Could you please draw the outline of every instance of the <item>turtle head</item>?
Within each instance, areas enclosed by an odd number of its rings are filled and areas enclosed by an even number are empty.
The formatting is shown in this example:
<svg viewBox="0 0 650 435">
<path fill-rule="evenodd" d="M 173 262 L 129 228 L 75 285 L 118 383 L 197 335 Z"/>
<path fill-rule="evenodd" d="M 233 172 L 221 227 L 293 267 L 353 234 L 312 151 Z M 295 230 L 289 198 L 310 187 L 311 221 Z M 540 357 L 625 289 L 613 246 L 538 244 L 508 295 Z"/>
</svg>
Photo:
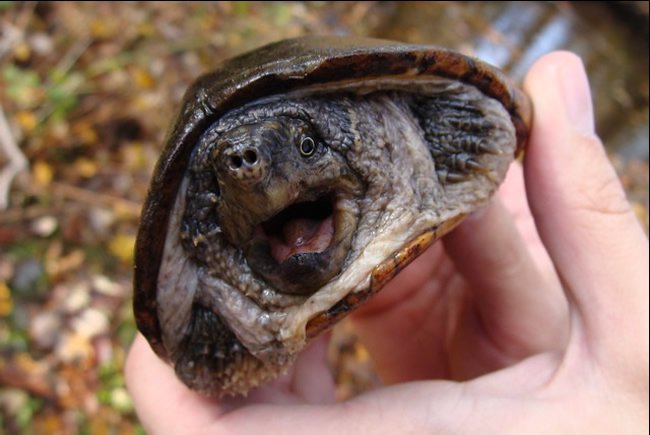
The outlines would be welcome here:
<svg viewBox="0 0 650 435">
<path fill-rule="evenodd" d="M 222 228 L 229 241 L 242 249 L 250 267 L 280 292 L 295 294 L 310 294 L 321 287 L 341 270 L 357 224 L 357 213 L 349 199 L 360 191 L 360 184 L 344 159 L 327 145 L 307 121 L 287 116 L 234 127 L 219 138 L 211 159 L 222 199 L 218 204 L 217 211 Z"/>
</svg>

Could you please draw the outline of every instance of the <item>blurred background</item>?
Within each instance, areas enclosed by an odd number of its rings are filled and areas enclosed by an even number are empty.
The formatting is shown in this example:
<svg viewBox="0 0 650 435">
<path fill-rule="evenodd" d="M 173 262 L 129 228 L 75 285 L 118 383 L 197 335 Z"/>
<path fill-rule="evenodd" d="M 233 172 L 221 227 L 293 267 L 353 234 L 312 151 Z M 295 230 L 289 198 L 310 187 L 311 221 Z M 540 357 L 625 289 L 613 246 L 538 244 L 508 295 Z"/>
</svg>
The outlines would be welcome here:
<svg viewBox="0 0 650 435">
<path fill-rule="evenodd" d="M 648 229 L 648 2 L 339 2 L 217 2 L 213 3 L 163 2 L 0 2 L 0 433 L 141 433 L 122 374 L 126 351 L 136 331 L 131 308 L 133 244 L 148 180 L 181 97 L 191 81 L 223 59 L 275 40 L 307 34 L 363 35 L 451 47 L 505 69 L 517 81 L 539 56 L 556 49 L 568 49 L 581 54 L 589 71 L 597 115 L 597 125 L 641 223 Z M 334 333 L 329 359 L 338 383 L 337 397 L 344 399 L 379 384 L 367 354 L 345 322 Z"/>
</svg>

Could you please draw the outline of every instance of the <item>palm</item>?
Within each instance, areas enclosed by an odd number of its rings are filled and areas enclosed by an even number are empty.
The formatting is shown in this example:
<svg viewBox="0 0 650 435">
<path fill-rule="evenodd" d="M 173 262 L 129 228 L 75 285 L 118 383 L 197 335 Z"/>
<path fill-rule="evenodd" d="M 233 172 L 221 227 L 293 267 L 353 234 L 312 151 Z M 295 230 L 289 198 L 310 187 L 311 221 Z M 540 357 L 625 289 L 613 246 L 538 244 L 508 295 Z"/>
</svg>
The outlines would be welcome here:
<svg viewBox="0 0 650 435">
<path fill-rule="evenodd" d="M 566 315 L 566 305 L 551 262 L 539 238 L 526 201 L 521 168 L 514 165 L 498 195 L 508 213 L 495 204 L 489 213 L 501 213 L 501 225 L 519 233 L 520 237 L 512 237 L 520 244 L 509 249 L 492 249 L 490 228 L 475 233 L 476 222 L 468 222 L 420 257 L 355 315 L 355 320 L 362 337 L 366 340 L 371 352 L 382 361 L 378 369 L 386 381 L 391 383 L 419 379 L 467 379 L 511 364 L 531 354 L 546 350 L 548 345 L 564 345 L 563 340 L 557 339 L 567 331 L 550 331 L 540 334 L 538 324 L 553 320 L 553 316 Z M 529 310 L 510 310 L 508 298 L 512 297 L 515 304 L 535 286 L 544 288 L 544 296 Z M 536 282 L 508 282 L 508 278 L 523 269 Z M 373 331 L 379 327 L 386 333 L 379 337 Z M 520 258 L 520 251 L 529 251 L 530 257 Z M 511 216 L 512 222 L 502 222 Z M 519 285 L 524 291 L 518 292 Z"/>
</svg>

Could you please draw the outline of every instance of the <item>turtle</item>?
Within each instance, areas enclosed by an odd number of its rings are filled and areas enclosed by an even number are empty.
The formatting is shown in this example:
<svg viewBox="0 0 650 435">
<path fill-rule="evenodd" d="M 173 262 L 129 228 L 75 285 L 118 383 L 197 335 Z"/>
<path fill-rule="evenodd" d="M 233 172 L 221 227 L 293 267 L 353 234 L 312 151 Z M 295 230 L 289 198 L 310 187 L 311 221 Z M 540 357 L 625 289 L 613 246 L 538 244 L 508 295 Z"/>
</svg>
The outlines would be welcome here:
<svg viewBox="0 0 650 435">
<path fill-rule="evenodd" d="M 222 62 L 215 70 L 199 77 L 187 90 L 154 171 L 143 209 L 135 247 L 134 282 L 134 310 L 137 326 L 157 355 L 172 365 L 178 378 L 192 389 L 210 396 L 241 395 L 285 372 L 309 340 L 329 328 L 379 291 L 389 280 L 472 211 L 487 204 L 527 141 L 532 111 L 528 97 L 500 70 L 482 61 L 445 48 L 357 37 L 303 37 L 276 42 Z"/>
</svg>

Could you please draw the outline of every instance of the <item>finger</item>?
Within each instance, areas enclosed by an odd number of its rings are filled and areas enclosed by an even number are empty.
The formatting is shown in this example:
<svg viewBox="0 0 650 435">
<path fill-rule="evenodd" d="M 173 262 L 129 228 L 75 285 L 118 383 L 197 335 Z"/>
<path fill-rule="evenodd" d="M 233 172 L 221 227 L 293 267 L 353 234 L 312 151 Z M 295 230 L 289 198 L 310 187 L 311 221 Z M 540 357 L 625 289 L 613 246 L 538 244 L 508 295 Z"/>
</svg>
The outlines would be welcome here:
<svg viewBox="0 0 650 435">
<path fill-rule="evenodd" d="M 524 242 L 512 217 L 499 200 L 495 199 L 486 209 L 472 215 L 444 239 L 445 249 L 468 285 L 478 318 L 476 322 L 465 322 L 459 325 L 460 332 L 456 346 L 470 347 L 473 353 L 480 354 L 478 346 L 492 345 L 498 349 L 503 357 L 516 361 L 536 353 L 564 348 L 568 337 L 569 321 L 567 301 L 554 275 L 543 275 L 529 252 L 529 245 Z M 485 363 L 474 360 L 463 350 L 457 353 L 464 360 L 451 362 L 456 367 L 465 367 L 466 373 L 473 373 L 468 365 Z M 487 339 L 487 343 L 472 342 L 472 337 Z"/>
<path fill-rule="evenodd" d="M 300 354 L 288 372 L 271 381 L 249 392 L 246 397 L 235 398 L 226 400 L 230 410 L 246 405 L 261 403 L 288 404 L 317 403 L 331 403 L 335 401 L 335 384 L 327 362 L 327 350 L 330 338 L 329 334 L 323 334 L 313 340 Z"/>
<path fill-rule="evenodd" d="M 575 55 L 559 52 L 544 57 L 533 66 L 526 79 L 525 86 L 533 100 L 535 108 L 532 136 L 525 157 L 526 185 L 538 229 L 570 297 L 574 300 L 591 344 L 604 358 L 630 358 L 630 351 L 647 353 L 648 333 L 648 241 L 630 208 L 623 190 L 600 142 L 594 134 L 592 107 L 587 79 L 582 63 Z"/>
<path fill-rule="evenodd" d="M 126 385 L 133 399 L 138 416 L 147 433 L 161 433 L 162 429 L 166 433 L 198 433 L 220 416 L 224 411 L 219 405 L 217 401 L 206 398 L 191 391 L 176 378 L 173 369 L 156 356 L 144 338 L 138 333 L 130 351 L 125 366 Z"/>
<path fill-rule="evenodd" d="M 519 162 L 514 162 L 511 166 L 504 181 L 497 192 L 496 196 L 503 204 L 511 216 L 514 222 L 520 236 L 526 246 L 528 252 L 540 273 L 545 278 L 549 285 L 553 287 L 553 291 L 561 292 L 562 288 L 553 263 L 538 233 L 536 224 L 529 206 L 525 188 L 523 168 Z M 562 299 L 566 300 L 564 294 Z"/>
<path fill-rule="evenodd" d="M 182 414 L 195 421 L 203 422 L 210 421 L 223 414 L 244 406 L 259 403 L 270 403 L 286 405 L 306 403 L 330 403 L 334 401 L 334 381 L 327 364 L 327 350 L 329 335 L 325 334 L 312 341 L 299 356 L 289 372 L 268 383 L 250 391 L 247 396 L 226 397 L 219 400 L 205 397 L 190 390 L 178 380 L 172 368 L 158 358 L 153 352 L 142 336 L 138 334 L 129 354 L 125 371 L 129 390 L 133 397 L 138 414 L 144 422 L 152 421 L 159 428 L 161 424 L 161 418 L 157 415 L 171 403 L 182 401 L 189 409 Z M 174 421 L 180 420 L 177 416 L 173 416 Z M 161 402 L 160 397 L 166 398 L 165 402 Z M 178 409 L 172 406 L 169 411 Z"/>
<path fill-rule="evenodd" d="M 226 415 L 205 431 L 209 433 L 258 434 L 262 433 L 291 435 L 296 434 L 405 434 L 470 433 L 503 432 L 504 422 L 512 418 L 512 414 L 526 417 L 516 425 L 525 432 L 533 431 L 549 419 L 551 409 L 548 403 L 536 403 L 536 407 L 531 411 L 530 403 L 523 399 L 522 391 L 528 391 L 531 385 L 538 383 L 540 377 L 537 372 L 530 372 L 515 383 L 511 376 L 495 390 L 502 392 L 495 395 L 493 389 L 481 385 L 440 381 L 427 381 L 396 385 L 367 393 L 341 404 L 313 406 L 285 407 L 266 405 L 244 408 Z M 535 364 L 546 378 L 548 374 L 548 364 Z M 531 418 L 536 414 L 544 415 L 547 420 Z M 560 415 L 567 413 L 563 403 Z M 529 363 L 528 368 L 537 368 Z"/>
<path fill-rule="evenodd" d="M 555 271 L 554 266 L 541 240 L 537 231 L 536 225 L 528 204 L 524 182 L 523 167 L 519 162 L 514 162 L 511 166 L 504 181 L 500 187 L 496 195 L 501 201 L 511 216 L 518 231 L 520 236 L 525 244 L 530 255 L 542 275 L 546 277 L 559 289 L 560 284 Z"/>
<path fill-rule="evenodd" d="M 446 382 L 424 382 L 382 389 L 370 394 L 365 394 L 343 404 L 321 405 L 255 404 L 235 409 L 230 412 L 222 412 L 216 400 L 206 399 L 188 390 L 176 380 L 172 370 L 154 354 L 142 336 L 138 335 L 130 351 L 126 368 L 127 385 L 133 397 L 138 415 L 147 433 L 154 434 L 230 433 L 245 434 L 273 433 L 292 434 L 371 433 L 422 433 L 426 431 L 444 431 L 457 426 L 460 416 L 466 416 L 468 412 L 477 413 L 475 401 L 460 401 L 462 389 L 458 384 Z M 472 429 L 478 430 L 482 426 L 478 422 Z M 463 429 L 468 427 L 464 418 Z"/>
<path fill-rule="evenodd" d="M 469 412 L 472 401 L 459 401 L 461 388 L 457 385 L 445 382 L 422 382 L 385 388 L 355 398 L 342 404 L 292 407 L 281 407 L 274 405 L 265 405 L 243 408 L 226 415 L 208 429 L 209 433 L 257 434 L 261 433 L 284 434 L 333 434 L 337 433 L 362 434 L 426 433 L 449 432 L 449 427 L 456 427 L 458 423 L 457 419 Z M 478 423 L 474 429 L 478 430 Z"/>
<path fill-rule="evenodd" d="M 301 353 L 292 369 L 292 373 L 291 388 L 294 393 L 308 403 L 332 403 L 335 399 L 335 386 L 334 379 L 330 371 L 327 359 L 327 352 L 330 339 L 330 334 L 323 334 L 312 341 L 306 349 Z"/>
<path fill-rule="evenodd" d="M 434 244 L 392 280 L 365 305 L 351 315 L 351 320 L 359 337 L 369 351 L 378 374 L 385 383 L 406 382 L 421 379 L 442 378 L 448 375 L 444 354 L 443 341 L 448 320 L 452 312 L 448 298 L 443 294 L 443 287 L 451 278 L 454 271 L 452 264 L 446 256 L 441 244 Z"/>
</svg>

